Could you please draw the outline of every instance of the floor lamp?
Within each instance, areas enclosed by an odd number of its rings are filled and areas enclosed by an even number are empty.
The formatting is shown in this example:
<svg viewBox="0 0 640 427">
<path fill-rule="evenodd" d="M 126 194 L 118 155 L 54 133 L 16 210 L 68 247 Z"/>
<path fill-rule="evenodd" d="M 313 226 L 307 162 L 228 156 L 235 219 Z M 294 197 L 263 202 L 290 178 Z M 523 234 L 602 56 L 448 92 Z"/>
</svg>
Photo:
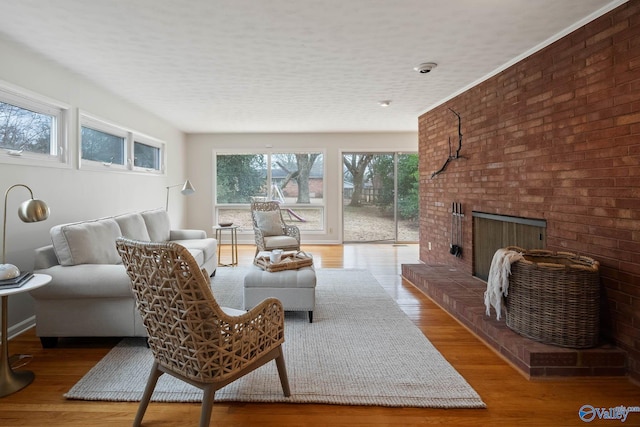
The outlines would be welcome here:
<svg viewBox="0 0 640 427">
<path fill-rule="evenodd" d="M 189 195 L 195 193 L 195 190 L 188 178 L 183 185 L 181 192 L 184 196 Z M 182 184 L 177 184 L 175 185 L 167 186 L 166 189 L 167 193 L 166 194 L 166 205 L 165 210 L 168 211 L 169 197 L 169 193 L 171 188 L 178 187 Z"/>
<path fill-rule="evenodd" d="M 28 371 L 22 372 L 13 372 L 9 364 L 8 347 L 8 295 L 2 295 L 1 300 L 2 319 L 1 340 L 2 352 L 0 356 L 0 397 L 4 396 L 20 389 L 29 384 L 33 379 L 33 373 Z M 0 266 L 0 272 L 7 276 L 2 279 L 17 277 L 20 273 L 19 269 L 15 266 L 10 264 L 5 264 L 6 260 L 6 236 L 7 214 L 7 205 L 8 195 L 11 190 L 16 187 L 24 187 L 30 192 L 31 198 L 21 204 L 18 210 L 18 216 L 24 222 L 39 222 L 47 219 L 49 215 L 49 208 L 44 201 L 33 198 L 33 193 L 29 187 L 23 184 L 15 184 L 6 190 L 4 204 L 3 231 L 2 258 L 2 263 Z"/>
</svg>

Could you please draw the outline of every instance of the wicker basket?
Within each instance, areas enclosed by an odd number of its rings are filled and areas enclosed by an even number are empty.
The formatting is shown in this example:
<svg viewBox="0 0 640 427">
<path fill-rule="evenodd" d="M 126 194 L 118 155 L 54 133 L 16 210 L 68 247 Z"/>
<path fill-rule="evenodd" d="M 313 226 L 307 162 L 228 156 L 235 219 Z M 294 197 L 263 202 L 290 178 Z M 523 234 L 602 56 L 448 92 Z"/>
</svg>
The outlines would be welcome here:
<svg viewBox="0 0 640 427">
<path fill-rule="evenodd" d="M 293 251 L 291 252 L 284 252 L 282 255 L 281 261 L 276 263 L 272 263 L 269 256 L 262 256 L 259 254 L 254 260 L 254 264 L 266 271 L 271 272 L 299 269 L 305 267 L 313 266 L 313 259 L 311 255 L 301 251 Z"/>
<path fill-rule="evenodd" d="M 572 348 L 589 348 L 597 345 L 599 336 L 599 316 L 600 294 L 599 263 L 593 259 L 566 252 L 553 252 L 545 250 L 526 250 L 516 247 L 507 247 L 523 253 L 525 259 L 512 263 L 508 294 L 505 300 L 507 327 L 524 336 L 543 343 Z"/>
</svg>

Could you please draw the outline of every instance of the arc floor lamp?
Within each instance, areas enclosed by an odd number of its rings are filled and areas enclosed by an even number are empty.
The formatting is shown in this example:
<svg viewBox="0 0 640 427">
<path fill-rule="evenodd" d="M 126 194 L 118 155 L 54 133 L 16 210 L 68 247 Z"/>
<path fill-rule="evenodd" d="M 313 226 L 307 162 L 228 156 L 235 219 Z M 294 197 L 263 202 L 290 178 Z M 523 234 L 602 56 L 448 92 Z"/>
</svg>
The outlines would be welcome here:
<svg viewBox="0 0 640 427">
<path fill-rule="evenodd" d="M 188 178 L 183 185 L 182 189 L 181 190 L 181 194 L 185 195 L 190 195 L 196 192 L 195 191 L 195 190 Z M 169 200 L 169 195 L 170 189 L 176 187 L 178 187 L 182 184 L 174 184 L 176 185 L 167 186 L 166 189 L 167 193 L 166 194 L 166 205 L 165 210 L 169 211 L 168 210 Z"/>
</svg>

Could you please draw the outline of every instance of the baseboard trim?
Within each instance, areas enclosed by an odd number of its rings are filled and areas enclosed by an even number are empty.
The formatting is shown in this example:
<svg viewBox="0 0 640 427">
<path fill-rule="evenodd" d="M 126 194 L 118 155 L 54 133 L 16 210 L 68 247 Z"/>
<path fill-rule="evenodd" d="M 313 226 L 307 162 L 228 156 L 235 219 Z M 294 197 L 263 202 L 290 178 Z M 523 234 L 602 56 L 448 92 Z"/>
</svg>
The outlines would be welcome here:
<svg viewBox="0 0 640 427">
<path fill-rule="evenodd" d="M 8 328 L 8 338 L 9 340 L 14 338 L 34 327 L 35 327 L 36 323 L 36 319 L 35 315 L 34 315 Z"/>
</svg>

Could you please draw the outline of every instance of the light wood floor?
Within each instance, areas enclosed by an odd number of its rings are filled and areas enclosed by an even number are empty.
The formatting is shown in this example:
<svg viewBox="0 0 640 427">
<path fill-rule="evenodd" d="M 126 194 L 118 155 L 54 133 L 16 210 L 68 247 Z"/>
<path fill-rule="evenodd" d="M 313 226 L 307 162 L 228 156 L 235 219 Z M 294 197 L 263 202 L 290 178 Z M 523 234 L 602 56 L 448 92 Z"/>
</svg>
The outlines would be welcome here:
<svg viewBox="0 0 640 427">
<path fill-rule="evenodd" d="M 412 426 L 438 424 L 449 426 L 557 426 L 586 425 L 578 416 L 578 409 L 586 403 L 595 407 L 640 406 L 640 387 L 625 378 L 578 378 L 531 381 L 526 379 L 419 291 L 400 278 L 400 264 L 417 262 L 418 246 L 368 245 L 304 246 L 313 254 L 317 268 L 367 268 L 446 358 L 471 384 L 487 404 L 487 409 L 471 409 L 457 410 L 294 404 L 275 404 L 215 403 L 211 426 Z M 12 395 L 0 399 L 0 426 L 130 426 L 137 408 L 135 403 L 66 401 L 62 395 L 108 352 L 118 339 L 87 339 L 63 340 L 58 348 L 43 350 L 33 331 L 29 331 L 9 341 L 10 353 L 29 353 L 34 357 L 26 367 L 36 373 L 36 379 L 30 386 Z M 200 409 L 199 404 L 173 403 L 169 404 L 151 403 L 142 425 L 160 427 L 197 425 Z M 240 265 L 249 265 L 254 251 L 253 246 L 239 246 Z M 623 426 L 640 425 L 640 413 L 631 413 Z M 597 419 L 588 425 L 620 425 L 620 421 Z"/>
</svg>

